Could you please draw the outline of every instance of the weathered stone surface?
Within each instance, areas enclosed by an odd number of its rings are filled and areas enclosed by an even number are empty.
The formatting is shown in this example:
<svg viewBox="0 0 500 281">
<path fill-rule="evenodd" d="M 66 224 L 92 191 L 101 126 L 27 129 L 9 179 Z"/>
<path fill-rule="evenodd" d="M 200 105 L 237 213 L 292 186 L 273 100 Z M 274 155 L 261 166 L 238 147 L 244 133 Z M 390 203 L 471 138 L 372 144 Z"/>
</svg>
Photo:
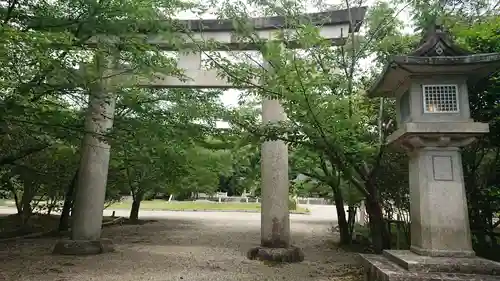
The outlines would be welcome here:
<svg viewBox="0 0 500 281">
<path fill-rule="evenodd" d="M 291 263 L 300 262 L 304 260 L 304 255 L 303 251 L 299 248 L 294 246 L 291 246 L 287 248 L 268 248 L 259 246 L 249 250 L 247 253 L 247 257 L 252 260 L 270 261 L 274 262 L 285 263 Z"/>
<path fill-rule="evenodd" d="M 449 271 L 447 272 L 439 272 L 425 271 L 426 265 L 422 264 L 419 267 L 412 263 L 413 268 L 420 268 L 421 271 L 409 271 L 388 259 L 388 258 L 382 255 L 361 255 L 361 262 L 365 269 L 365 281 L 428 281 L 426 280 L 460 281 L 464 280 L 471 281 L 500 281 L 500 276 L 481 274 L 469 274 L 457 272 L 453 273 Z M 444 269 L 446 265 L 443 264 L 439 266 Z M 440 268 L 433 267 L 435 270 Z"/>
<path fill-rule="evenodd" d="M 290 229 L 289 208 L 288 147 L 285 142 L 279 140 L 277 141 L 266 141 L 262 143 L 261 152 L 261 195 L 262 199 L 261 204 L 261 246 L 271 248 L 288 248 L 290 245 Z M 262 103 L 262 120 L 263 124 L 274 124 L 286 120 L 286 115 L 282 106 L 278 100 L 272 99 L 265 99 Z"/>
<path fill-rule="evenodd" d="M 53 254 L 68 255 L 93 255 L 105 253 L 114 251 L 114 247 L 112 241 L 108 239 L 91 240 L 73 240 L 67 239 L 58 241 L 54 247 Z"/>
<path fill-rule="evenodd" d="M 384 256 L 405 269 L 412 272 L 449 272 L 471 274 L 476 274 L 495 275 L 500 276 L 500 263 L 477 257 L 435 257 L 418 255 L 410 251 L 400 250 L 388 250 L 384 252 Z"/>
</svg>

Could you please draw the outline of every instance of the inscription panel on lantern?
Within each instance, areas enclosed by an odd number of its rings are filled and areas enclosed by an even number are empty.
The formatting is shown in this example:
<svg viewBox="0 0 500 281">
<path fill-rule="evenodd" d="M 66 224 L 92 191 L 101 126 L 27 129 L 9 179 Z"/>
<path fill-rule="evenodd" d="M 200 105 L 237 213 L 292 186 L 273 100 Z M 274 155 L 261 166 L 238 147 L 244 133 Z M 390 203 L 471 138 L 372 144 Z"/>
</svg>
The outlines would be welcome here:
<svg viewBox="0 0 500 281">
<path fill-rule="evenodd" d="M 432 156 L 433 172 L 433 176 L 435 181 L 453 181 L 453 164 L 452 157 L 450 156 Z"/>
</svg>

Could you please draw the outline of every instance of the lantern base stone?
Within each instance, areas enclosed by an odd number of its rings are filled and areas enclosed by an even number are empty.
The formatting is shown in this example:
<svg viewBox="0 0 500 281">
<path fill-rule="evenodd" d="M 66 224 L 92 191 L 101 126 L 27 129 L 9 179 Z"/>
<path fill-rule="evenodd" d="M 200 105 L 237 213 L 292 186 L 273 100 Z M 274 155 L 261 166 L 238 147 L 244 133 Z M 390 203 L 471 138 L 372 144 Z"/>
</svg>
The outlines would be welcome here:
<svg viewBox="0 0 500 281">
<path fill-rule="evenodd" d="M 477 257 L 435 257 L 419 255 L 407 250 L 392 250 L 390 251 L 384 251 L 383 255 L 361 255 L 361 262 L 365 269 L 365 281 L 416 281 L 439 280 L 447 280 L 460 281 L 464 280 L 485 281 L 500 281 L 500 263 Z"/>
</svg>

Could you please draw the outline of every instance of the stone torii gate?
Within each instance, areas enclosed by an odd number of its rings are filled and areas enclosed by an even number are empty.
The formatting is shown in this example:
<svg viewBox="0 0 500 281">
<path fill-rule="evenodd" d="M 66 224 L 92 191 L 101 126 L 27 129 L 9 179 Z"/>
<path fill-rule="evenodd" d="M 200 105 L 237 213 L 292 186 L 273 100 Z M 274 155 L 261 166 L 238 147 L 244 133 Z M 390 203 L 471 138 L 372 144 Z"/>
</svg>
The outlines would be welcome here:
<svg viewBox="0 0 500 281">
<path fill-rule="evenodd" d="M 85 126 L 87 133 L 84 139 L 73 216 L 72 234 L 70 239 L 61 240 L 55 245 L 54 253 L 73 255 L 86 254 L 96 254 L 113 251 L 112 241 L 101 238 L 102 213 L 104 204 L 110 149 L 109 144 L 96 137 L 112 127 L 114 110 L 113 85 L 115 80 L 102 78 L 97 84 L 96 92 L 91 98 Z M 261 246 L 250 250 L 248 254 L 249 258 L 269 259 L 284 261 L 299 261 L 303 259 L 303 253 L 297 248 L 291 247 L 288 202 L 289 183 L 288 174 L 288 147 L 283 141 L 267 141 L 262 144 L 261 176 L 262 192 L 261 229 Z M 194 53 L 179 53 L 178 67 L 184 69 L 187 80 L 162 75 L 140 76 L 121 75 L 118 79 L 120 86 L 133 87 L 178 88 L 186 87 L 195 88 L 236 88 L 225 78 L 220 76 L 217 70 L 202 69 L 202 50 Z M 366 13 L 366 7 L 340 10 L 303 15 L 320 29 L 320 34 L 334 45 L 342 45 L 349 33 L 358 31 Z M 258 50 L 258 46 L 235 41 L 235 29 L 231 20 L 192 20 L 183 22 L 194 34 L 194 39 L 214 40 L 231 51 L 239 51 Z M 251 18 L 251 23 L 260 38 L 267 40 L 276 40 L 275 36 L 276 32 L 282 30 L 285 25 L 285 17 Z M 262 123 L 281 121 L 287 118 L 278 100 L 267 100 L 262 101 Z M 148 43 L 155 45 L 161 49 L 169 50 L 170 46 L 167 38 L 155 36 L 148 38 Z M 107 66 L 100 73 L 103 78 L 116 71 L 107 58 L 102 58 Z M 289 48 L 294 48 L 293 44 L 287 44 Z"/>
</svg>

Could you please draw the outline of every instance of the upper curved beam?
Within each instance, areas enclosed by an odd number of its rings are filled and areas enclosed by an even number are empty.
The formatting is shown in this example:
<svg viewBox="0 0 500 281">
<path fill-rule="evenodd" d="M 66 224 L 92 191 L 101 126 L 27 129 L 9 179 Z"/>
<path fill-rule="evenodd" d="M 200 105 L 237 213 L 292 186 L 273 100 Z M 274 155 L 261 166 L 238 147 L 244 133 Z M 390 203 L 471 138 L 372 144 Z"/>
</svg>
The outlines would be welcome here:
<svg viewBox="0 0 500 281">
<path fill-rule="evenodd" d="M 256 50 L 260 49 L 259 42 L 251 42 L 239 39 L 236 32 L 237 28 L 233 20 L 187 20 L 185 21 L 179 21 L 180 29 L 184 29 L 187 32 L 182 32 L 186 37 L 188 45 L 191 42 L 196 44 L 196 40 L 203 41 L 214 41 L 219 44 L 209 46 L 209 49 L 228 50 Z M 298 19 L 298 23 L 309 23 L 319 27 L 319 32 L 322 37 L 329 41 L 333 45 L 343 45 L 350 32 L 354 31 L 358 31 L 364 18 L 366 11 L 366 7 L 355 8 L 318 13 L 304 14 Z M 249 26 L 253 29 L 260 40 L 276 40 L 278 32 L 282 30 L 293 31 L 295 24 L 287 24 L 284 16 L 275 16 L 277 17 L 255 18 L 249 19 Z M 170 50 L 174 49 L 171 44 L 169 39 L 158 33 L 152 32 L 145 36 L 147 42 L 160 48 L 166 50 Z M 291 40 L 283 42 L 287 48 L 301 48 L 301 45 L 297 42 Z M 196 46 L 199 48 L 204 49 L 204 46 Z"/>
<path fill-rule="evenodd" d="M 149 33 L 155 30 L 167 28 L 178 24 L 181 29 L 186 29 L 193 32 L 231 32 L 236 30 L 233 19 L 226 19 L 222 20 L 216 19 L 174 20 L 170 19 L 166 20 L 137 22 L 132 22 L 126 19 L 120 20 L 110 20 L 105 24 L 113 24 L 121 26 L 133 25 L 134 30 L 139 30 L 139 33 Z M 358 31 L 366 13 L 367 7 L 357 7 L 353 8 L 314 13 L 307 13 L 302 15 L 297 19 L 299 23 L 311 23 L 316 26 L 327 26 L 348 24 L 352 23 L 356 31 Z M 79 23 L 83 19 L 32 16 L 25 13 L 14 11 L 14 17 L 29 28 L 36 30 L 47 30 L 56 31 Z M 263 17 L 249 18 L 248 20 L 251 26 L 256 30 L 282 29 L 293 28 L 293 24 L 287 23 L 286 16 L 273 16 L 271 17 Z M 0 8 L 0 14 L 6 13 L 6 8 Z"/>
<path fill-rule="evenodd" d="M 265 40 L 276 40 L 276 33 L 282 30 L 293 30 L 296 25 L 301 23 L 308 24 L 312 24 L 319 27 L 319 34 L 333 45 L 343 45 L 350 32 L 354 31 L 358 31 L 365 16 L 367 8 L 365 7 L 354 8 L 316 13 L 305 14 L 299 17 L 295 23 L 287 23 L 285 16 L 250 18 L 248 23 L 251 29 L 252 27 L 259 39 Z M 259 42 L 249 42 L 246 40 L 240 40 L 236 34 L 237 28 L 233 20 L 225 19 L 227 20 L 187 20 L 178 22 L 181 27 L 190 32 L 188 39 L 205 41 L 212 40 L 218 43 L 216 46 L 210 46 L 210 49 L 229 50 L 256 50 L 260 49 Z M 162 49 L 169 50 L 173 49 L 168 40 L 160 35 L 150 35 L 147 35 L 146 41 Z M 287 48 L 301 48 L 301 45 L 297 42 L 291 40 L 283 42 Z"/>
<path fill-rule="evenodd" d="M 358 7 L 348 9 L 328 11 L 324 12 L 303 14 L 298 20 L 303 23 L 311 23 L 316 26 L 328 26 L 345 24 L 350 25 L 351 19 L 356 32 L 360 29 L 360 24 L 364 19 L 366 13 L 367 7 Z M 235 31 L 234 23 L 232 19 L 218 20 L 208 20 L 183 20 L 179 22 L 193 32 L 205 32 L 209 31 L 220 32 L 228 32 Z M 274 16 L 272 17 L 264 17 L 250 18 L 250 25 L 256 30 L 265 30 L 274 29 L 293 28 L 293 26 L 287 26 L 285 16 Z"/>
<path fill-rule="evenodd" d="M 100 40 L 123 41 L 119 38 L 124 38 L 126 43 L 128 37 L 138 37 L 150 44 L 165 50 L 177 50 L 179 46 L 172 46 L 171 37 L 163 35 L 163 30 L 186 36 L 187 44 L 196 43 L 190 41 L 205 41 L 210 40 L 220 43 L 215 47 L 210 45 L 210 49 L 229 50 L 255 50 L 260 48 L 257 43 L 245 42 L 239 39 L 236 33 L 237 27 L 232 19 L 218 20 L 181 20 L 145 21 L 141 23 L 125 20 L 110 20 L 105 23 L 109 30 L 131 30 L 127 33 L 114 34 L 105 32 L 85 42 L 92 47 Z M 359 7 L 347 9 L 329 11 L 325 12 L 304 14 L 297 19 L 300 24 L 312 24 L 319 27 L 321 36 L 330 41 L 332 45 L 343 45 L 350 32 L 358 31 L 365 16 L 367 7 Z M 31 29 L 56 32 L 61 30 L 78 32 L 79 20 L 75 19 L 38 17 L 18 14 L 16 18 Z M 272 17 L 248 18 L 249 26 L 254 29 L 260 39 L 267 40 L 275 40 L 277 31 L 284 30 L 293 30 L 297 23 L 287 23 L 286 16 L 276 16 Z M 283 42 L 289 48 L 300 48 L 296 41 Z M 121 28 L 113 28 L 118 25 Z"/>
</svg>

